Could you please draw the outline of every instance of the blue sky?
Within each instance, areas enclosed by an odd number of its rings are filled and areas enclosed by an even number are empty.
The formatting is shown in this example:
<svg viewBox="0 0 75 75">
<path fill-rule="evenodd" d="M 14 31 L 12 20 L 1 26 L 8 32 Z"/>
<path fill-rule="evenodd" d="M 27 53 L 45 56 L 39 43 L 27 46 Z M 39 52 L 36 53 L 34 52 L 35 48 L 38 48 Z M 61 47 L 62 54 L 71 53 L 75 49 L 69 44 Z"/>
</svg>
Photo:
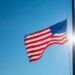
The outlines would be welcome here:
<svg viewBox="0 0 75 75">
<path fill-rule="evenodd" d="M 69 37 L 68 43 L 67 41 L 64 45 L 53 45 L 48 47 L 44 53 L 41 59 L 37 61 L 30 63 L 27 56 L 26 50 L 24 46 L 24 36 L 30 33 L 43 29 L 59 22 L 67 18 L 68 21 L 67 34 L 68 37 L 71 36 L 71 30 L 72 32 L 71 26 L 72 28 L 71 17 L 71 0 L 0 0 L 0 75 L 70 75 L 71 65 L 71 51 L 72 51 L 70 39 Z M 69 58 L 68 53 L 70 53 L 70 65 L 69 62 Z"/>
</svg>

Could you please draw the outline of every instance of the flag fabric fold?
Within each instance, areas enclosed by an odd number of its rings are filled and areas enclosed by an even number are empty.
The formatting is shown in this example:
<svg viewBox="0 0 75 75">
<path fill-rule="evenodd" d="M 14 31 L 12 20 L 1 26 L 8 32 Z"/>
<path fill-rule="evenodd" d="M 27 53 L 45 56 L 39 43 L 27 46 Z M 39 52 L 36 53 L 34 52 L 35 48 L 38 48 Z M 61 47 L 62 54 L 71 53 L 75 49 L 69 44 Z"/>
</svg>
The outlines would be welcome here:
<svg viewBox="0 0 75 75">
<path fill-rule="evenodd" d="M 66 32 L 67 28 L 67 20 L 63 20 L 65 21 L 62 21 L 54 25 L 44 29 L 30 34 L 25 36 L 24 39 L 25 46 L 27 51 L 28 57 L 30 62 L 37 60 L 40 58 L 47 47 L 53 44 L 61 44 L 61 45 L 65 43 L 67 40 Z"/>
</svg>

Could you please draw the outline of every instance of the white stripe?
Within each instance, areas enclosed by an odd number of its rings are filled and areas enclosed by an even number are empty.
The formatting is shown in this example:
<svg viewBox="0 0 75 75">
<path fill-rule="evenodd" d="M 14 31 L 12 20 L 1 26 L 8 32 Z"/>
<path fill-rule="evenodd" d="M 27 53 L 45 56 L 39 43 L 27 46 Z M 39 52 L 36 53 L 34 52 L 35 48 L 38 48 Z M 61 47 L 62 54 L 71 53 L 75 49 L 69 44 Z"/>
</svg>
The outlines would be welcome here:
<svg viewBox="0 0 75 75">
<path fill-rule="evenodd" d="M 68 38 L 65 38 L 61 41 L 59 42 L 62 43 L 68 40 L 66 39 Z"/>
<path fill-rule="evenodd" d="M 36 43 L 26 45 L 26 48 L 31 46 L 38 45 L 51 40 L 51 38 L 47 38 L 47 39 L 40 42 L 34 42 Z"/>
<path fill-rule="evenodd" d="M 48 32 L 50 32 L 50 29 L 46 29 L 48 30 L 45 30 L 41 32 L 30 35 L 29 35 L 25 38 L 29 38 L 40 35 L 41 34 Z"/>
<path fill-rule="evenodd" d="M 35 41 L 42 39 L 51 35 L 51 33 L 49 33 L 43 36 L 41 36 L 37 38 L 30 40 L 26 40 L 25 44 L 26 43 L 27 43 Z"/>
<path fill-rule="evenodd" d="M 65 38 L 61 41 L 57 40 L 58 41 L 55 40 L 48 43 L 49 44 L 56 42 L 58 42 L 62 44 L 63 42 L 67 40 L 67 38 Z"/>
<path fill-rule="evenodd" d="M 66 35 L 63 35 L 63 36 L 55 38 L 56 37 L 52 37 L 51 41 L 52 40 L 60 40 L 66 37 Z"/>
<path fill-rule="evenodd" d="M 28 53 L 28 56 L 39 54 L 43 52 L 44 50 L 40 51 L 39 51 L 32 53 Z"/>
<path fill-rule="evenodd" d="M 35 56 L 30 58 L 30 60 L 33 59 L 39 58 L 41 55 L 37 56 Z"/>
<path fill-rule="evenodd" d="M 30 49 L 34 50 L 32 49 L 38 49 L 38 47 L 43 47 L 48 44 L 43 44 L 45 45 L 37 46 L 33 45 L 35 46 L 27 49 L 27 50 Z"/>
<path fill-rule="evenodd" d="M 48 45 L 47 44 L 34 48 L 27 49 L 27 52 L 35 50 L 42 48 L 44 48 Z"/>
<path fill-rule="evenodd" d="M 67 32 L 62 33 L 54 34 L 54 36 L 61 36 L 65 34 Z"/>
</svg>

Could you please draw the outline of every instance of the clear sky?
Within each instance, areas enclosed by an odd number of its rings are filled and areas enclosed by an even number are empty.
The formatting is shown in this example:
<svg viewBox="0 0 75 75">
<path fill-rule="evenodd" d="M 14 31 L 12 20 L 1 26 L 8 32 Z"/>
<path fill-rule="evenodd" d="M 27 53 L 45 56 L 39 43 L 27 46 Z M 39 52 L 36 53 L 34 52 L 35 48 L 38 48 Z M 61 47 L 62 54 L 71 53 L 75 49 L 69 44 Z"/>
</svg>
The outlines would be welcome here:
<svg viewBox="0 0 75 75">
<path fill-rule="evenodd" d="M 29 62 L 25 47 L 24 46 L 24 36 L 30 33 L 43 29 L 59 22 L 67 18 L 68 22 L 67 33 L 68 38 L 70 39 L 71 29 L 72 24 L 71 23 L 71 0 L 0 0 L 0 75 L 70 75 L 71 65 L 70 63 L 69 65 L 69 58 L 68 54 L 70 51 L 70 62 L 71 60 L 71 50 L 72 52 L 70 40 L 63 45 L 53 45 L 48 47 L 44 53 L 41 59 L 37 61 L 31 63 Z"/>
</svg>

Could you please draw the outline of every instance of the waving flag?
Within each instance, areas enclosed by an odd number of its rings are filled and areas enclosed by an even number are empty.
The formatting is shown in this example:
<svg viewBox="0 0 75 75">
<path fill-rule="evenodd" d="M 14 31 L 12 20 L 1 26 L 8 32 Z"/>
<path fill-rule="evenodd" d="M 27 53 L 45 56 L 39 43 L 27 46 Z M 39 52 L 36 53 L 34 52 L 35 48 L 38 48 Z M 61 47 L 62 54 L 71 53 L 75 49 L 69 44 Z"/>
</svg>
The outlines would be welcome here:
<svg viewBox="0 0 75 75">
<path fill-rule="evenodd" d="M 41 57 L 45 49 L 49 46 L 53 44 L 61 44 L 61 45 L 65 43 L 67 41 L 66 32 L 67 28 L 66 30 L 67 26 L 67 20 L 65 20 L 52 26 L 44 29 L 30 34 L 24 37 L 26 38 L 24 38 L 25 46 L 27 51 L 28 57 L 30 62 L 37 60 Z"/>
</svg>

